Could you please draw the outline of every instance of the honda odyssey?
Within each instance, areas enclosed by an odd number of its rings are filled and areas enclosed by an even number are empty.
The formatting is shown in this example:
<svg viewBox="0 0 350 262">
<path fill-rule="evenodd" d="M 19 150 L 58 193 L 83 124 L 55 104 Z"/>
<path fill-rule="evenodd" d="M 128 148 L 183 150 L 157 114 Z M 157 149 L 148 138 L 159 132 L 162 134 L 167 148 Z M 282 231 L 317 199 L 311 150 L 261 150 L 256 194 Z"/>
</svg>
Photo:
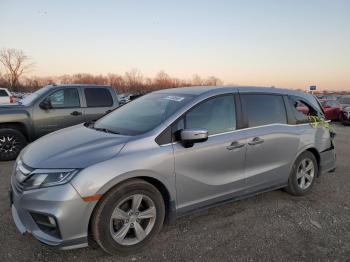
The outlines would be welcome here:
<svg viewBox="0 0 350 262">
<path fill-rule="evenodd" d="M 10 193 L 13 220 L 21 233 L 29 232 L 41 242 L 65 249 L 83 247 L 96 241 L 102 249 L 111 254 L 131 254 L 144 248 L 160 231 L 164 222 L 191 212 L 253 195 L 262 192 L 283 188 L 292 195 L 301 196 L 310 192 L 318 176 L 335 168 L 335 151 L 332 131 L 324 125 L 311 123 L 312 119 L 324 120 L 324 114 L 316 98 L 310 94 L 274 88 L 238 87 L 190 87 L 157 91 L 134 100 L 98 120 L 60 130 L 43 137 L 26 147 L 17 158 L 12 176 Z"/>
</svg>

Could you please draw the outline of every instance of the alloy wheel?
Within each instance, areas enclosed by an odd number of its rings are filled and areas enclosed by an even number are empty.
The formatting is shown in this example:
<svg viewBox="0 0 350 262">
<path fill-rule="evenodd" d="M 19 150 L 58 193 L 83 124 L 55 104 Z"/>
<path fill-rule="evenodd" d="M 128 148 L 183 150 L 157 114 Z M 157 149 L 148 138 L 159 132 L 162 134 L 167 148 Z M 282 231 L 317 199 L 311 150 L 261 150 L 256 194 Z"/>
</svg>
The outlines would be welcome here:
<svg viewBox="0 0 350 262">
<path fill-rule="evenodd" d="M 297 169 L 297 182 L 299 187 L 304 190 L 311 186 L 315 173 L 315 169 L 314 164 L 312 160 L 308 158 L 304 158 L 300 163 Z"/>
<path fill-rule="evenodd" d="M 0 138 L 0 153 L 5 154 L 16 153 L 21 149 L 17 146 L 21 143 L 13 136 L 3 136 L 1 137 Z"/>
<path fill-rule="evenodd" d="M 148 196 L 141 194 L 134 194 L 122 200 L 117 206 L 112 213 L 110 221 L 110 232 L 113 239 L 118 243 L 125 246 L 137 244 L 146 238 L 147 236 L 152 230 L 155 224 L 156 218 L 156 208 L 154 203 Z"/>
</svg>

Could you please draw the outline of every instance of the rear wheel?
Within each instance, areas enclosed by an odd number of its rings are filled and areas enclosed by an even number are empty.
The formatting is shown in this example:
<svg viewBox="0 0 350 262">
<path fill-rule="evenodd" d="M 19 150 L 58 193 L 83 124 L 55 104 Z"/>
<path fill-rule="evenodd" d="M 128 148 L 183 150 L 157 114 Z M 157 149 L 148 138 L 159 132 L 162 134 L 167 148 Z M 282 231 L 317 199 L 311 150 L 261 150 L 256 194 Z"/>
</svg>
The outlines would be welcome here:
<svg viewBox="0 0 350 262">
<path fill-rule="evenodd" d="M 5 161 L 12 160 L 16 159 L 16 158 L 20 152 L 25 146 L 27 143 L 27 141 L 24 135 L 19 131 L 15 129 L 9 128 L 3 128 L 5 129 L 0 129 L 0 161 Z"/>
<path fill-rule="evenodd" d="M 129 255 L 144 249 L 151 241 L 160 230 L 163 224 L 165 213 L 164 202 L 161 194 L 154 186 L 140 179 L 135 179 L 126 182 L 118 186 L 105 196 L 98 205 L 92 217 L 91 226 L 93 237 L 103 250 L 110 254 Z"/>
<path fill-rule="evenodd" d="M 314 184 L 316 177 L 318 173 L 318 164 L 316 159 L 314 155 L 310 152 L 306 151 L 299 156 L 295 162 L 292 169 L 288 182 L 287 191 L 292 194 L 297 196 L 301 196 L 306 194 L 310 192 Z"/>
</svg>

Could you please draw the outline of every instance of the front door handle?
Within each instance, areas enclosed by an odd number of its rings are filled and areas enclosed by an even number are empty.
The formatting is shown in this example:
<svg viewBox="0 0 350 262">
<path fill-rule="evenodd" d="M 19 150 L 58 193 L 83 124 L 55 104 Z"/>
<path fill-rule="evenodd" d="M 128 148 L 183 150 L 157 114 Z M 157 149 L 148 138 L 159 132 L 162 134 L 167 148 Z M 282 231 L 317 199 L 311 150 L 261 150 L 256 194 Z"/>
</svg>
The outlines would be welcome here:
<svg viewBox="0 0 350 262">
<path fill-rule="evenodd" d="M 250 142 L 247 143 L 250 145 L 256 145 L 261 144 L 265 141 L 263 139 L 259 137 L 257 137 L 253 138 Z"/>
<path fill-rule="evenodd" d="M 108 110 L 104 113 L 106 114 L 110 114 L 108 113 L 112 112 L 112 110 Z"/>
<path fill-rule="evenodd" d="M 242 143 L 237 142 L 239 141 L 235 141 L 233 142 L 228 146 L 226 148 L 227 150 L 231 150 L 241 148 L 245 145 Z"/>
<path fill-rule="evenodd" d="M 72 113 L 69 113 L 73 116 L 77 116 L 82 115 L 82 113 L 77 111 L 73 111 Z"/>
</svg>

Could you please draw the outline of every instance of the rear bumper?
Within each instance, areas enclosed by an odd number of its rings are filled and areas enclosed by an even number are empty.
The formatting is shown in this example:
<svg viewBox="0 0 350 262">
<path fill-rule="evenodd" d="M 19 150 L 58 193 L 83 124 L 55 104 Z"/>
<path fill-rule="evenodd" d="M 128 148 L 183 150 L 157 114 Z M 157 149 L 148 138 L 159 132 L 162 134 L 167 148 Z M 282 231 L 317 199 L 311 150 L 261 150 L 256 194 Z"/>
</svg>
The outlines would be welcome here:
<svg viewBox="0 0 350 262">
<path fill-rule="evenodd" d="M 320 153 L 320 170 L 319 174 L 323 174 L 335 169 L 336 165 L 336 154 L 335 150 L 334 141 L 332 141 L 332 146 L 328 149 Z"/>
<path fill-rule="evenodd" d="M 20 192 L 11 184 L 10 195 L 11 203 L 11 208 L 13 220 L 17 228 L 21 234 L 31 233 L 36 239 L 45 244 L 63 249 L 70 249 L 84 247 L 88 246 L 87 236 L 89 219 L 92 208 L 90 208 L 89 203 L 84 202 L 75 190 L 70 184 L 54 187 Z M 44 214 L 53 217 L 56 221 L 59 234 L 52 234 L 42 228 L 34 218 L 33 214 Z"/>
</svg>

